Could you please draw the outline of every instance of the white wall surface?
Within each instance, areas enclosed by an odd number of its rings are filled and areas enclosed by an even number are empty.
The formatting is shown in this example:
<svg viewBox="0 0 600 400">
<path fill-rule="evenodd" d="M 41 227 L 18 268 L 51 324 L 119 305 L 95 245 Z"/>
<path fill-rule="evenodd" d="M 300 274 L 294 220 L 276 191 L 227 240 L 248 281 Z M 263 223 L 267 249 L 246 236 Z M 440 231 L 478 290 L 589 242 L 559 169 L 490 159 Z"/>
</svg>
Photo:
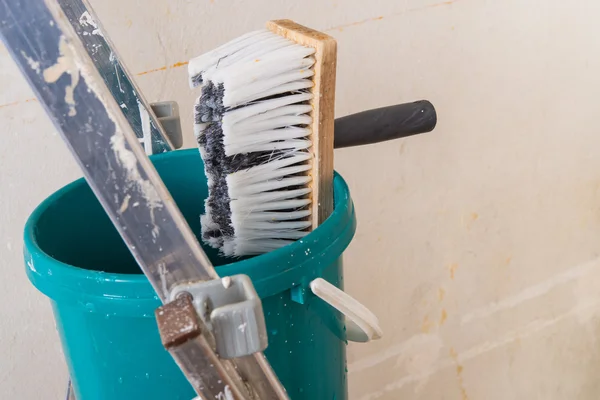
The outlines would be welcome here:
<svg viewBox="0 0 600 400">
<path fill-rule="evenodd" d="M 186 68 L 177 65 L 236 36 L 262 26 L 268 19 L 289 18 L 335 36 L 339 46 L 336 116 L 381 106 L 425 98 L 435 103 L 440 117 L 436 133 L 369 147 L 336 151 L 336 168 L 350 183 L 359 219 L 357 236 L 346 254 L 346 289 L 378 313 L 386 337 L 375 343 L 348 346 L 351 400 L 439 399 L 460 400 L 539 399 L 597 399 L 600 388 L 600 137 L 597 126 L 600 88 L 600 38 L 597 20 L 599 1 L 515 0 L 370 0 L 240 1 L 230 0 L 96 0 L 92 3 L 129 69 L 150 101 L 177 100 L 181 106 L 187 146 L 194 146 L 191 130 L 192 93 L 187 87 Z M 3 144 L 0 148 L 0 357 L 0 399 L 61 399 L 64 395 L 66 372 L 48 301 L 26 281 L 21 252 L 21 233 L 26 217 L 43 198 L 81 174 L 5 49 L 0 46 L 0 122 Z"/>
</svg>

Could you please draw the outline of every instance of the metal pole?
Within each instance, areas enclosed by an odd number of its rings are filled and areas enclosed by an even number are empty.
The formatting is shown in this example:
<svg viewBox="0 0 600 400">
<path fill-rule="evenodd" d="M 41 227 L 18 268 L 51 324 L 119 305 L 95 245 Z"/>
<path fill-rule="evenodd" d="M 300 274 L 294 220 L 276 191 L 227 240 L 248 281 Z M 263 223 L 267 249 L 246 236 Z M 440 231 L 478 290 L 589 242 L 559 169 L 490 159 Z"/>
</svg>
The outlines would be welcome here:
<svg viewBox="0 0 600 400">
<path fill-rule="evenodd" d="M 59 5 L 49 0 L 0 0 L 0 36 L 83 171 L 86 180 L 163 302 L 169 301 L 169 294 L 178 284 L 219 279 L 215 271 L 141 146 L 131 126 Z M 183 371 L 198 393 L 206 398 L 216 392 L 231 393 L 234 399 L 286 399 L 285 391 L 261 353 L 230 360 L 219 359 L 213 349 L 214 336 L 201 319 L 197 318 L 198 332 L 186 345 L 186 349 L 174 355 L 179 365 L 190 366 Z M 211 360 L 220 362 L 218 368 L 204 368 Z"/>
</svg>

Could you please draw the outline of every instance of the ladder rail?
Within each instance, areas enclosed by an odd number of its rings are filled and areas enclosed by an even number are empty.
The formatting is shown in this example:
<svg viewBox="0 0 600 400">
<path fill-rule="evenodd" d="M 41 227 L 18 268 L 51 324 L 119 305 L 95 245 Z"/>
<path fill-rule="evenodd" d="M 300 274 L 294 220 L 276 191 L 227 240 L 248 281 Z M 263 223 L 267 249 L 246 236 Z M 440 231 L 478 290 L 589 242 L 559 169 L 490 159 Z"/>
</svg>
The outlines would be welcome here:
<svg viewBox="0 0 600 400">
<path fill-rule="evenodd" d="M 88 183 L 162 301 L 168 302 L 170 293 L 179 283 L 219 279 L 216 272 L 140 144 L 132 127 L 114 98 L 59 5 L 51 0 L 0 0 L 0 36 L 82 170 Z M 179 363 L 189 361 L 194 374 L 183 370 L 197 392 L 205 397 L 217 390 L 226 393 L 234 385 L 240 395 L 233 398 L 280 399 L 286 399 L 287 395 L 261 351 L 250 356 L 226 360 L 218 359 L 224 368 L 199 369 L 205 362 L 194 362 L 194 358 L 205 361 L 218 357 L 211 346 L 205 345 L 215 340 L 211 332 L 198 320 L 202 334 L 190 342 L 180 359 L 171 352 Z"/>
</svg>

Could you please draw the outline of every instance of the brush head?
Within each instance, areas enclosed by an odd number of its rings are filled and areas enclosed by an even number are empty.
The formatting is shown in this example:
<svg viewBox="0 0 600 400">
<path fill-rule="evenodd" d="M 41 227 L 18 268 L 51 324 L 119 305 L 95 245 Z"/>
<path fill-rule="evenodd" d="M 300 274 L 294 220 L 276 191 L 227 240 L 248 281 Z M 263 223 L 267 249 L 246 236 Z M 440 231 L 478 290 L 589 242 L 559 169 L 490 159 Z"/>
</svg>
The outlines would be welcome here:
<svg viewBox="0 0 600 400">
<path fill-rule="evenodd" d="M 314 64 L 314 48 L 301 45 L 268 30 L 260 30 L 245 35 L 190 61 L 189 65 L 190 85 L 203 87 L 194 109 L 195 125 L 194 129 L 208 181 L 209 195 L 205 202 L 205 214 L 201 216 L 203 241 L 216 248 L 225 256 L 241 256 L 265 253 L 284 246 L 305 236 L 311 228 L 312 176 L 311 132 Z"/>
</svg>

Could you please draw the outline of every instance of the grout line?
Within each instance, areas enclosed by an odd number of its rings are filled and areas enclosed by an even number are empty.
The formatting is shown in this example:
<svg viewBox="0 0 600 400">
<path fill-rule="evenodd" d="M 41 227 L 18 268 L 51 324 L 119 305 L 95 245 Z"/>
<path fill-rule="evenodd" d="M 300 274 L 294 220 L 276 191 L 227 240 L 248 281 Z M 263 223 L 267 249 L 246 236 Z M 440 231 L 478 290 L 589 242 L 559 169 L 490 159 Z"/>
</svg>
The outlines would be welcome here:
<svg viewBox="0 0 600 400">
<path fill-rule="evenodd" d="M 8 103 L 2 104 L 0 104 L 0 108 L 16 105 L 24 103 L 33 102 L 37 102 L 37 98 L 31 98 L 23 101 L 16 101 Z"/>
<path fill-rule="evenodd" d="M 530 300 L 541 297 L 558 287 L 569 284 L 578 279 L 584 279 L 591 274 L 598 270 L 600 266 L 600 256 L 575 266 L 534 285 L 523 289 L 521 292 L 470 312 L 462 317 L 460 321 L 461 326 L 465 324 L 489 317 L 500 311 L 513 308 Z M 349 374 L 363 371 L 379 365 L 401 355 L 414 345 L 415 339 L 419 344 L 424 340 L 432 340 L 432 336 L 426 336 L 419 334 L 408 340 L 390 346 L 384 349 L 380 352 L 353 362 L 348 365 Z"/>
<path fill-rule="evenodd" d="M 386 16 L 382 16 L 370 18 L 354 22 L 337 26 L 325 29 L 324 32 L 329 32 L 335 30 L 343 31 L 346 28 L 357 26 L 361 25 L 368 22 L 378 21 L 391 16 L 393 16 L 397 14 L 393 14 Z"/>
<path fill-rule="evenodd" d="M 527 288 L 516 294 L 471 311 L 462 317 L 460 323 L 461 326 L 481 319 L 490 317 L 499 312 L 515 308 L 520 305 L 530 300 L 541 297 L 557 287 L 565 285 L 582 278 L 597 270 L 600 260 L 596 258 L 552 277 Z"/>
<path fill-rule="evenodd" d="M 440 372 L 456 365 L 457 362 L 464 363 L 495 350 L 500 349 L 513 343 L 518 343 L 522 340 L 531 338 L 540 333 L 570 318 L 578 318 L 579 322 L 589 323 L 597 318 L 597 311 L 600 303 L 596 298 L 588 301 L 579 302 L 572 308 L 566 312 L 550 319 L 535 320 L 524 326 L 509 332 L 493 341 L 487 341 L 461 352 L 452 351 L 453 355 L 436 361 L 421 371 L 410 373 L 393 382 L 385 384 L 379 389 L 361 396 L 358 400 L 375 400 L 381 398 L 387 394 L 396 392 L 402 389 L 407 385 L 421 382 L 427 383 L 431 377 Z"/>
<path fill-rule="evenodd" d="M 165 66 L 158 68 L 142 72 L 136 74 L 136 76 L 140 76 L 156 72 L 163 71 L 164 71 L 168 69 L 172 69 L 187 65 L 190 62 L 186 61 L 184 62 L 178 62 L 174 64 L 169 66 Z"/>
<path fill-rule="evenodd" d="M 323 32 L 329 32 L 335 30 L 343 31 L 346 28 L 357 26 L 370 22 L 379 21 L 388 18 L 403 15 L 407 13 L 420 11 L 425 9 L 451 5 L 460 0 L 448 0 L 443 2 L 442 2 L 417 8 L 410 9 L 400 12 L 391 14 L 387 16 L 380 16 L 366 19 L 325 29 Z M 184 62 L 178 62 L 174 64 L 153 69 L 137 73 L 136 76 L 141 76 L 158 72 L 178 68 L 186 65 L 190 62 L 186 61 Z M 36 101 L 37 99 L 33 98 L 22 101 L 16 101 L 4 104 L 0 104 L 0 108 L 16 105 L 26 102 Z"/>
<path fill-rule="evenodd" d="M 165 66 L 158 68 L 142 72 L 136 74 L 136 76 L 140 76 L 160 71 L 165 71 L 163 70 L 178 68 L 186 65 L 190 62 L 178 62 L 169 66 Z M 22 101 L 15 101 L 3 104 L 0 104 L 0 108 L 7 107 L 29 102 L 36 102 L 38 98 L 32 98 Z"/>
<path fill-rule="evenodd" d="M 342 31 L 347 28 L 361 25 L 370 22 L 378 21 L 389 18 L 394 17 L 401 16 L 409 13 L 421 11 L 426 9 L 452 5 L 460 0 L 449 0 L 442 2 L 420 7 L 404 10 L 400 12 L 390 14 L 386 16 L 382 16 L 370 18 L 350 23 L 332 27 L 324 30 L 323 32 L 330 32 L 335 30 Z"/>
</svg>

